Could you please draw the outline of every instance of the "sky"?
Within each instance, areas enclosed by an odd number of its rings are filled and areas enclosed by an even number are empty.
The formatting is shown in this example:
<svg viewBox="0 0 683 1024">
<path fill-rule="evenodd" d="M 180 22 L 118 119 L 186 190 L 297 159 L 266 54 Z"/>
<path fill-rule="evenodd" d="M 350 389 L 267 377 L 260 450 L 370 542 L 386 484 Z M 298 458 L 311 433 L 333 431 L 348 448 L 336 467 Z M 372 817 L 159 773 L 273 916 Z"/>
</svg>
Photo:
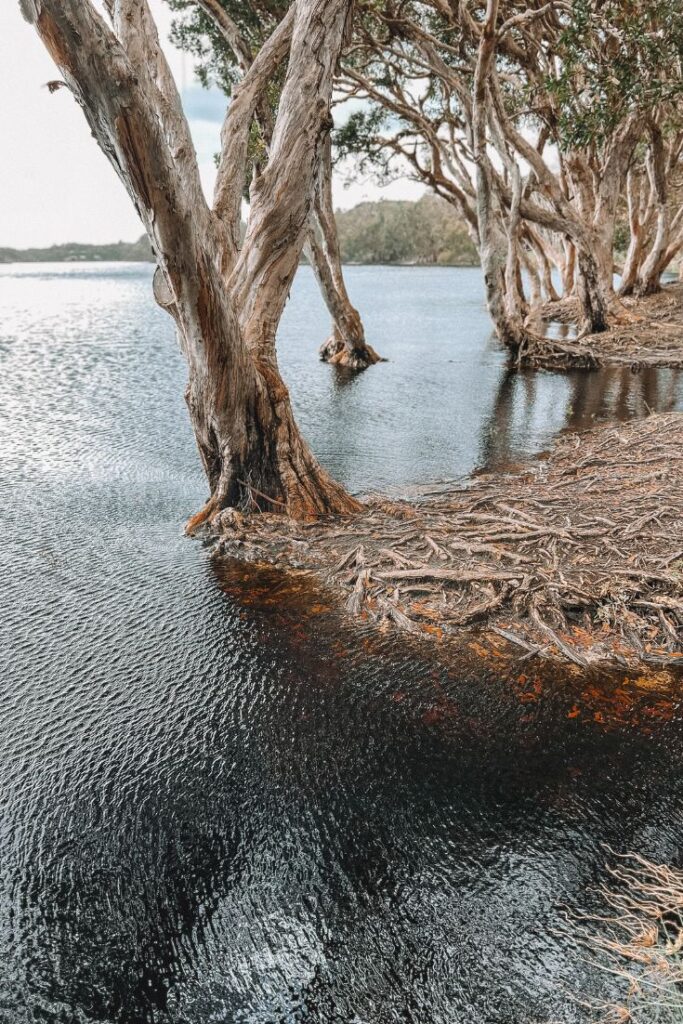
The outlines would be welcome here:
<svg viewBox="0 0 683 1024">
<path fill-rule="evenodd" d="M 47 246 L 72 241 L 95 243 L 136 240 L 143 230 L 125 190 L 91 136 L 80 109 L 66 88 L 50 94 L 44 83 L 60 76 L 35 32 L 21 17 L 18 0 L 4 0 L 0 9 L 0 246 L 17 247 Z M 196 83 L 191 59 L 164 43 L 189 118 L 205 189 L 211 195 L 215 171 L 213 158 L 219 147 L 220 126 L 225 110 L 225 98 L 217 91 L 206 92 Z M 382 189 L 367 181 L 355 183 L 348 189 L 339 177 L 335 181 L 335 204 L 345 209 L 367 199 L 417 199 L 423 188 L 409 181 L 400 181 Z M 167 41 L 171 17 L 163 0 L 150 0 L 162 38 Z"/>
</svg>

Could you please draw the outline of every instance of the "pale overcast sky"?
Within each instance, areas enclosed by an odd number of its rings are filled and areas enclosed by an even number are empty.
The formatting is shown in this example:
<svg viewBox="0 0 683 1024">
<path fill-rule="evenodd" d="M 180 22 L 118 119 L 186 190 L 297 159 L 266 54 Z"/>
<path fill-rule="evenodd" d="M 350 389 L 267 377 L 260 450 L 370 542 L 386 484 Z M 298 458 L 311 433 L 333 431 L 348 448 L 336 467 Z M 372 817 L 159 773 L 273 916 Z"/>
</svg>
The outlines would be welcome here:
<svg viewBox="0 0 683 1024">
<path fill-rule="evenodd" d="M 120 182 L 94 142 L 82 114 L 67 89 L 51 95 L 43 85 L 58 73 L 35 33 L 22 19 L 17 0 L 2 0 L 0 14 L 0 246 L 27 247 L 74 241 L 100 243 L 138 238 L 142 230 L 136 214 Z M 219 94 L 207 93 L 195 83 L 191 61 L 168 45 L 167 50 L 189 116 L 205 187 L 210 195 L 214 176 L 213 155 L 217 150 L 225 100 Z M 417 198 L 423 190 L 411 182 L 399 182 L 381 190 L 370 184 L 355 184 L 348 190 L 337 181 L 335 191 L 337 205 L 347 208 L 365 199 L 390 198 Z M 163 38 L 167 35 L 171 15 L 162 0 L 150 0 Z"/>
</svg>

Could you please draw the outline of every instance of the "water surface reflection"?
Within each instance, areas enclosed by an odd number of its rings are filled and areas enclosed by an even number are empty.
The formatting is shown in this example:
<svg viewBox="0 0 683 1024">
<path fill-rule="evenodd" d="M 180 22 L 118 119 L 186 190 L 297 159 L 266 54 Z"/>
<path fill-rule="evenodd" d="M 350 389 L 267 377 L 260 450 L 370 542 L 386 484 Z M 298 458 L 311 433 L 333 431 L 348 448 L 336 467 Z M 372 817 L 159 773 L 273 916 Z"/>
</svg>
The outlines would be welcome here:
<svg viewBox="0 0 683 1024">
<path fill-rule="evenodd" d="M 580 987 L 585 967 L 552 930 L 561 901 L 586 899 L 586 886 L 601 875 L 605 843 L 674 861 L 682 838 L 680 763 L 683 741 L 679 696 L 675 690 L 643 691 L 630 682 L 603 694 L 600 681 L 537 679 L 529 668 L 475 669 L 467 651 L 445 662 L 429 650 L 341 624 L 308 581 L 214 561 L 181 535 L 181 524 L 205 496 L 182 399 L 184 371 L 167 319 L 150 303 L 148 267 L 1 268 L 0 491 L 4 537 L 0 552 L 0 786 L 0 1021 L 172 1024 L 310 1022 L 314 1024 L 501 1024 L 582 1017 L 561 986 Z M 681 406 L 682 386 L 677 374 L 509 375 L 504 356 L 491 342 L 476 273 L 356 268 L 348 276 L 374 345 L 392 360 L 343 385 L 312 356 L 328 325 L 307 272 L 298 279 L 281 333 L 282 361 L 305 431 L 326 465 L 354 489 L 401 487 L 517 459 L 546 447 L 555 432 L 603 417 L 641 415 L 650 407 Z"/>
<path fill-rule="evenodd" d="M 525 368 L 518 370 L 510 365 L 505 368 L 498 384 L 490 415 L 483 425 L 480 444 L 480 468 L 485 469 L 499 468 L 528 454 L 523 442 L 527 436 L 529 446 L 539 442 L 539 422 L 555 425 L 555 434 L 561 430 L 581 431 L 602 422 L 613 421 L 622 422 L 647 416 L 652 412 L 666 412 L 680 408 L 683 385 L 683 375 L 676 369 L 648 367 L 634 374 L 629 367 L 605 367 L 597 371 L 579 370 L 567 371 L 561 376 L 562 396 L 557 394 L 554 387 L 549 387 L 544 371 L 535 371 Z"/>
</svg>

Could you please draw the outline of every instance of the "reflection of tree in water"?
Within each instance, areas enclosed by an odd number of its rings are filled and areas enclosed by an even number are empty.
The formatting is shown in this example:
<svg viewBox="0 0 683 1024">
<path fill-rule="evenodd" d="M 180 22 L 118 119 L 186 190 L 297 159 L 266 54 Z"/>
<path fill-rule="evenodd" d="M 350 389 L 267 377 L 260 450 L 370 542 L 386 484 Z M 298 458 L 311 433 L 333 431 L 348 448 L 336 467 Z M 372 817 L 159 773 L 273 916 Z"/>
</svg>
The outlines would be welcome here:
<svg viewBox="0 0 683 1024">
<path fill-rule="evenodd" d="M 520 415 L 523 423 L 530 423 L 534 415 L 537 398 L 537 374 L 523 368 L 517 369 L 510 362 L 506 367 L 501 378 L 489 418 L 484 423 L 480 448 L 482 467 L 489 469 L 504 466 L 514 459 L 515 446 L 514 437 L 519 434 L 519 421 Z"/>
<path fill-rule="evenodd" d="M 336 365 L 332 367 L 333 371 L 332 378 L 332 389 L 335 394 L 343 394 L 348 388 L 359 380 L 360 376 L 359 371 L 343 366 Z"/>
<path fill-rule="evenodd" d="M 647 367 L 634 374 L 629 367 L 607 367 L 597 371 L 574 371 L 571 375 L 571 395 L 568 405 L 566 427 L 572 429 L 585 429 L 594 423 L 609 419 L 624 421 L 645 416 L 652 412 L 667 412 L 675 408 L 683 379 L 681 371 L 662 368 Z"/>
<path fill-rule="evenodd" d="M 565 401 L 564 420 L 557 429 L 583 430 L 606 420 L 626 421 L 646 416 L 651 412 L 667 412 L 675 409 L 683 393 L 683 372 L 675 369 L 647 367 L 635 373 L 626 367 L 606 367 L 599 370 L 574 370 L 550 376 L 567 381 L 569 393 Z M 501 378 L 490 415 L 482 430 L 481 455 L 483 467 L 489 469 L 505 466 L 519 459 L 521 445 L 543 419 L 543 403 L 547 401 L 548 393 L 542 382 L 548 375 L 508 364 Z"/>
</svg>

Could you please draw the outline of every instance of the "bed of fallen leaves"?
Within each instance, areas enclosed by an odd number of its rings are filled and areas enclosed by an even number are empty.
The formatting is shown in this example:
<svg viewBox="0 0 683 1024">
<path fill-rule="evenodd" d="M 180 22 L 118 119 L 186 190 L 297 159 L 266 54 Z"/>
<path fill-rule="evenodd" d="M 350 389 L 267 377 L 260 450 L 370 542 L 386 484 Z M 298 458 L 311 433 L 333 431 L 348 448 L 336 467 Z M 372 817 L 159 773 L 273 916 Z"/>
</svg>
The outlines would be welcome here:
<svg viewBox="0 0 683 1024">
<path fill-rule="evenodd" d="M 599 427 L 585 433 L 562 436 L 550 455 L 522 471 L 479 475 L 465 488 L 439 487 L 398 502 L 372 496 L 358 516 L 303 524 L 266 514 L 244 517 L 231 510 L 217 521 L 219 551 L 256 561 L 311 570 L 337 593 L 348 612 L 382 626 L 440 638 L 477 626 L 506 650 L 515 650 L 521 660 L 560 658 L 583 668 L 599 664 L 683 668 L 683 414 L 670 413 L 623 425 Z"/>
</svg>

